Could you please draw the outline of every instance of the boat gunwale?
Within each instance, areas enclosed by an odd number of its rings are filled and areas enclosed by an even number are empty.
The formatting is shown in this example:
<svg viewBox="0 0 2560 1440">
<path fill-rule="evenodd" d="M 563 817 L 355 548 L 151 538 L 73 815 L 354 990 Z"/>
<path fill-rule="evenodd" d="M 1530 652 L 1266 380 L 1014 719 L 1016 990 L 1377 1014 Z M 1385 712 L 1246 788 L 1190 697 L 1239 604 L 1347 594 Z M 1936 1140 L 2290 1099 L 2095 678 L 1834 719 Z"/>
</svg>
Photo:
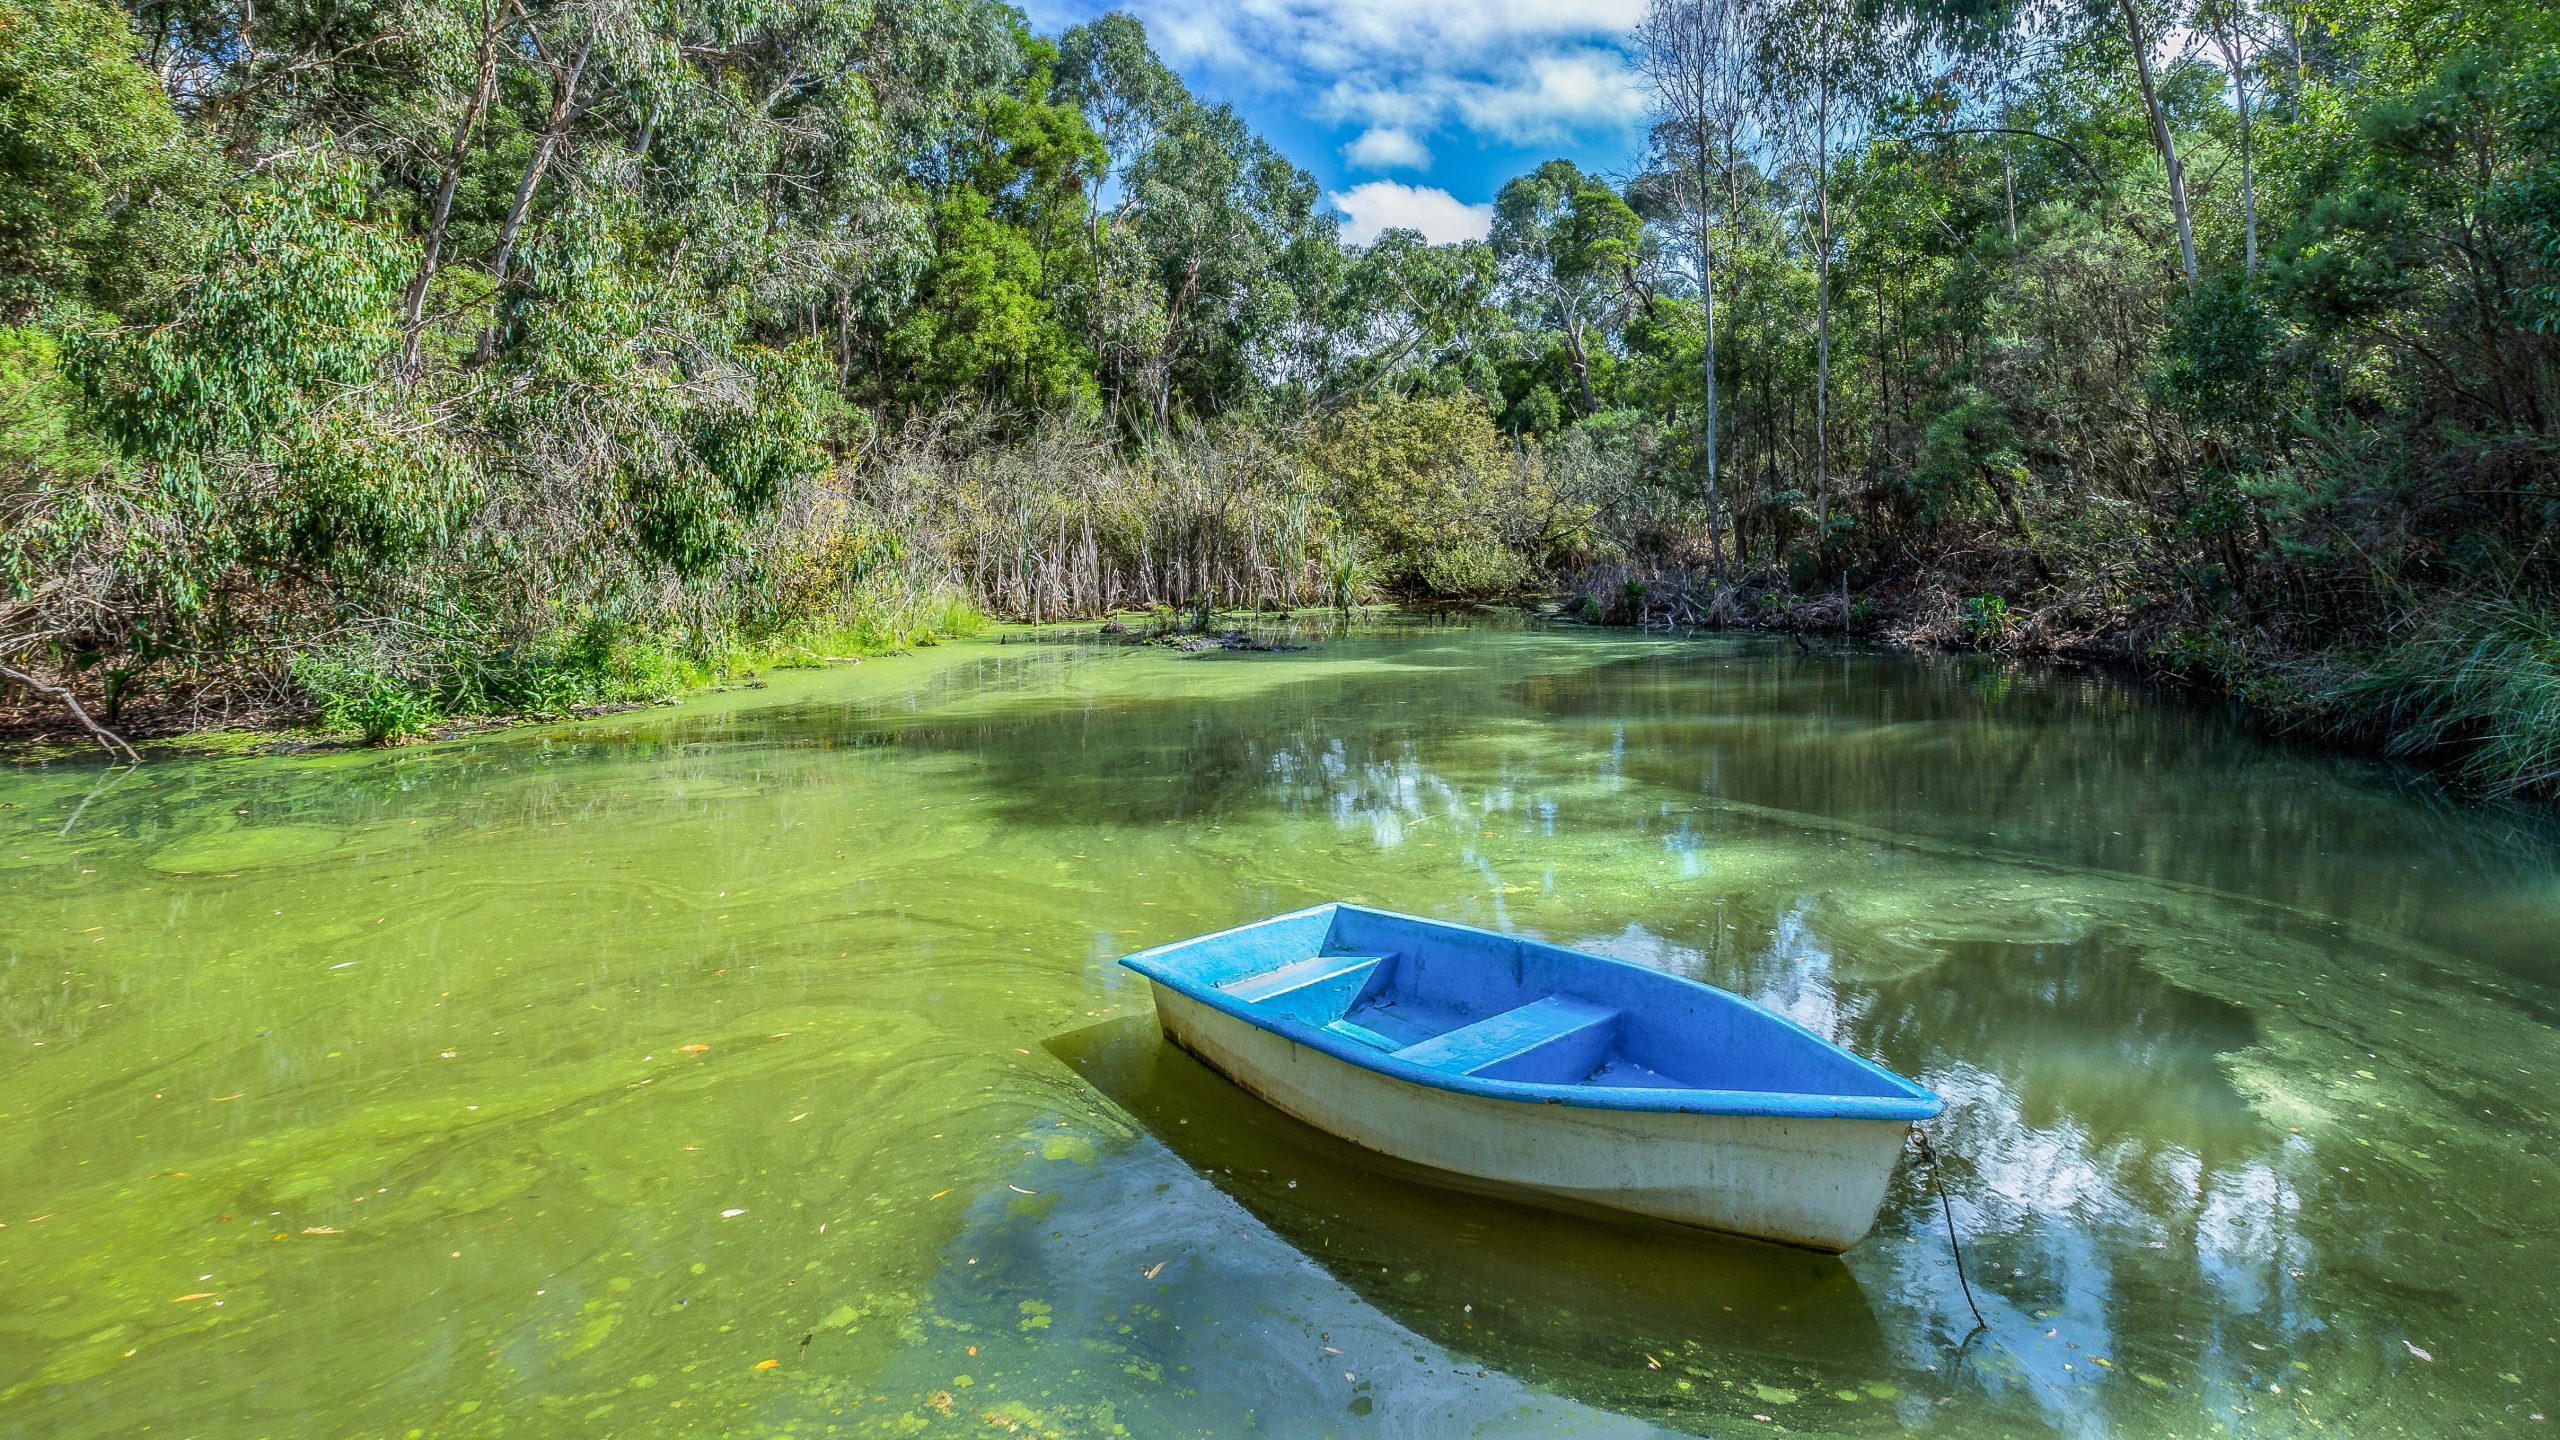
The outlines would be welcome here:
<svg viewBox="0 0 2560 1440">
<path fill-rule="evenodd" d="M 1840 1046 L 1770 1007 L 1731 991 L 1627 961 L 1474 926 L 1340 902 L 1327 903 L 1163 944 L 1122 957 L 1119 964 L 1192 1000 L 1246 1024 L 1360 1068 L 1431 1089 L 1517 1103 L 1555 1104 L 1592 1109 L 1762 1118 L 1917 1122 L 1937 1117 L 1945 1106 L 1937 1094 Z M 1671 985 L 1690 987 L 1802 1041 L 1835 1054 L 1898 1093 L 1893 1095 L 1844 1095 L 1809 1092 L 1681 1088 L 1662 1089 L 1560 1084 L 1489 1079 L 1413 1064 L 1293 1018 L 1262 1011 L 1166 964 L 1161 956 L 1233 935 L 1342 910 L 1423 924 L 1502 944 L 1531 944 L 1563 952 L 1590 964 L 1620 967 Z"/>
</svg>

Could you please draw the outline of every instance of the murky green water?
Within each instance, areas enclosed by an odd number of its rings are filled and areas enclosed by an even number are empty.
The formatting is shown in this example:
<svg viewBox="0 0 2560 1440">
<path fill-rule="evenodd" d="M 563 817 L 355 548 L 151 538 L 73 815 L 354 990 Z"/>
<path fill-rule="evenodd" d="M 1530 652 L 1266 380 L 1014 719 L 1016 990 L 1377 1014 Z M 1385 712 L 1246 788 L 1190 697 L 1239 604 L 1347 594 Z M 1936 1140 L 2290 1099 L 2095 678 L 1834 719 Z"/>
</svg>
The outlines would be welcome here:
<svg viewBox="0 0 2560 1440">
<path fill-rule="evenodd" d="M 119 780 L 73 765 L 0 772 L 0 1432 L 35 1435 L 1575 1434 L 2532 1435 L 2560 1396 L 2560 1171 L 2553 1166 L 2560 844 L 2533 819 L 2445 805 L 2379 771 L 2255 742 L 2218 718 L 2085 675 L 1580 633 L 1423 628 L 1276 656 L 975 644 L 667 710 L 411 752 L 156 765 Z M 1335 896 L 1537 933 L 1746 991 L 1947 1095 L 1948 1180 L 1991 1328 L 1972 1342 L 1926 1182 L 1906 1172 L 1873 1239 L 1844 1259 L 1610 1229 L 1406 1184 L 1245 1099 L 1153 1040 L 1143 989 L 1108 962 L 1122 951 Z"/>
</svg>

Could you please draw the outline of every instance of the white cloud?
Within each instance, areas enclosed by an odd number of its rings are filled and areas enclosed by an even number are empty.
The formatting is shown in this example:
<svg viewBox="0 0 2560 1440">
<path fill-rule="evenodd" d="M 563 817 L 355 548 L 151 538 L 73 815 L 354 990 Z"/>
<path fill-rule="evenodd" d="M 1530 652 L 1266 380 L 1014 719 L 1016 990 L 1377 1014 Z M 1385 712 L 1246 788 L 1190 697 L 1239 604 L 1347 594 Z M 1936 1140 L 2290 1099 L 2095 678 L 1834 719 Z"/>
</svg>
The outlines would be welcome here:
<svg viewBox="0 0 2560 1440">
<path fill-rule="evenodd" d="M 1217 61 L 1232 56 L 1337 60 L 1407 57 L 1462 61 L 1517 56 L 1523 43 L 1572 38 L 1617 37 L 1631 30 L 1643 12 L 1645 0 L 1234 0 L 1213 7 L 1186 0 L 1144 0 L 1137 10 L 1172 59 Z M 1319 64 L 1326 71 L 1348 70 L 1348 64 Z M 1286 54 L 1275 53 L 1272 41 L 1282 42 Z"/>
<path fill-rule="evenodd" d="M 1344 158 L 1353 165 L 1372 170 L 1416 169 L 1427 168 L 1431 159 L 1430 151 L 1408 130 L 1395 127 L 1371 127 L 1341 149 Z"/>
<path fill-rule="evenodd" d="M 1347 159 L 1382 169 L 1429 163 L 1425 139 L 1434 132 L 1459 126 L 1507 143 L 1529 144 L 1634 122 L 1643 110 L 1639 85 L 1622 45 L 1644 8 L 1644 0 L 1234 0 L 1211 6 L 1189 0 L 1137 0 L 1136 9 L 1168 60 L 1219 69 L 1226 79 L 1283 93 L 1314 89 L 1320 113 L 1370 127 L 1345 153 Z M 1419 160 L 1367 160 L 1353 151 L 1399 133 Z"/>
<path fill-rule="evenodd" d="M 1413 186 L 1385 180 L 1372 180 L 1327 197 L 1347 218 L 1341 234 L 1348 243 L 1366 245 L 1387 229 L 1415 229 L 1433 244 L 1486 237 L 1494 210 L 1490 204 L 1465 205 L 1444 189 Z"/>
<path fill-rule="evenodd" d="M 1455 108 L 1471 127 L 1510 141 L 1525 143 L 1552 138 L 1570 129 L 1633 123 L 1642 116 L 1647 98 L 1621 55 L 1614 51 L 1584 50 L 1576 53 L 1539 55 L 1530 61 L 1526 83 L 1479 85 L 1463 88 L 1454 97 Z"/>
</svg>

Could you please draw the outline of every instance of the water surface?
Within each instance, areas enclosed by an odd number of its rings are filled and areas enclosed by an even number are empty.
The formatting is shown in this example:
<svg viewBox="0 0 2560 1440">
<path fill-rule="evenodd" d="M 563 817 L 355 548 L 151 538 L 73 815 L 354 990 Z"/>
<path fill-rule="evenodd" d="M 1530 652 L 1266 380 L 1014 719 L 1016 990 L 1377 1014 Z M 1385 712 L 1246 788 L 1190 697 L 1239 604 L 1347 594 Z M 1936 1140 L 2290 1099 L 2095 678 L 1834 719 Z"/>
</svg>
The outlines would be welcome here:
<svg viewBox="0 0 2560 1440">
<path fill-rule="evenodd" d="M 2535 1433 L 2560 1392 L 2560 1175 L 2552 1158 L 2560 844 L 2535 816 L 2452 805 L 2404 775 L 2255 739 L 2219 714 L 2078 672 L 1582 632 L 1418 626 L 1273 656 L 981 642 L 591 723 L 392 753 L 0 770 L 0 1432 L 54 1435 L 1878 1435 L 2140 1437 Z M 1109 962 L 1124 951 L 1335 897 L 1541 935 L 1744 991 L 1947 1096 L 1945 1180 L 1989 1328 L 1973 1338 L 1925 1171 L 1898 1179 L 1875 1236 L 1844 1259 L 1605 1227 L 1415 1185 L 1250 1101 L 1154 1039 L 1144 988 Z"/>
</svg>

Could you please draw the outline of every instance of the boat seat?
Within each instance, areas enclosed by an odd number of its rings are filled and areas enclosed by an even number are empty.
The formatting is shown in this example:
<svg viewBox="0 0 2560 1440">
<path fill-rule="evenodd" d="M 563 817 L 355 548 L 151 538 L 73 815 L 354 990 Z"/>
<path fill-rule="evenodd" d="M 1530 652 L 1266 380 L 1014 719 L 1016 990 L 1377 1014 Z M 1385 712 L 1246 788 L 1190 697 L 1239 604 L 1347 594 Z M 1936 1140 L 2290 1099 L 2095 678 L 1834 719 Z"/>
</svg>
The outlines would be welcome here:
<svg viewBox="0 0 2560 1440">
<path fill-rule="evenodd" d="M 1550 995 L 1394 1051 L 1395 1059 L 1457 1074 L 1519 1081 L 1565 1083 L 1581 1080 L 1603 1059 L 1615 1037 L 1619 1011 L 1569 996 Z"/>
<path fill-rule="evenodd" d="M 1248 1003 L 1256 1003 L 1308 986 L 1343 977 L 1353 970 L 1367 971 L 1375 968 L 1383 957 L 1364 956 L 1318 955 L 1307 959 L 1226 982 L 1219 987 L 1225 993 Z"/>
<path fill-rule="evenodd" d="M 1380 1051 L 1393 1053 L 1399 1048 L 1396 1040 L 1344 1018 L 1323 1026 L 1327 1031 Z"/>
<path fill-rule="evenodd" d="M 1318 1026 L 1341 1018 L 1366 989 L 1388 956 L 1319 955 L 1226 982 L 1219 987 L 1222 992 L 1240 1001 Z"/>
</svg>

